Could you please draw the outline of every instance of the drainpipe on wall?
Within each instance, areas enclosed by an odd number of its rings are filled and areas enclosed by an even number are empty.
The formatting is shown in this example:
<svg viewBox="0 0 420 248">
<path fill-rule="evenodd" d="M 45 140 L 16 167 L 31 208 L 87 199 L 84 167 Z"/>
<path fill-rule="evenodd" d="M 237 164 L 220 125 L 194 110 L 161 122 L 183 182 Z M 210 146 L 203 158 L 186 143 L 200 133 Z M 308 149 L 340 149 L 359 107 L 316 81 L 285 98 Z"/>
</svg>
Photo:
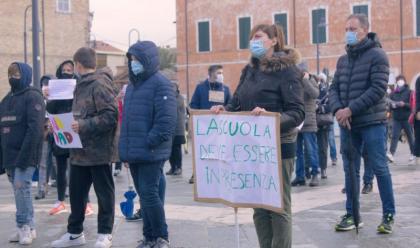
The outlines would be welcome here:
<svg viewBox="0 0 420 248">
<path fill-rule="evenodd" d="M 188 0 L 186 0 L 184 1 L 185 7 L 184 5 L 185 17 L 184 15 L 185 21 L 185 39 L 186 65 L 186 78 L 187 94 L 187 98 L 188 102 L 190 101 L 189 76 L 189 51 L 188 32 L 188 15 L 187 10 L 188 12 L 187 3 L 188 5 Z"/>
<path fill-rule="evenodd" d="M 47 64 L 46 55 L 46 51 L 45 34 L 46 30 L 45 25 L 45 7 L 44 0 L 42 0 L 41 5 L 42 3 L 42 40 L 43 58 L 43 73 L 45 76 L 46 72 L 46 62 Z"/>
<path fill-rule="evenodd" d="M 295 49 L 296 47 L 296 0 L 293 0 L 293 45 Z"/>
<path fill-rule="evenodd" d="M 400 60 L 401 70 L 401 74 L 404 74 L 404 58 L 403 51 L 404 50 L 403 43 L 403 5 L 402 0 L 400 0 Z"/>
</svg>

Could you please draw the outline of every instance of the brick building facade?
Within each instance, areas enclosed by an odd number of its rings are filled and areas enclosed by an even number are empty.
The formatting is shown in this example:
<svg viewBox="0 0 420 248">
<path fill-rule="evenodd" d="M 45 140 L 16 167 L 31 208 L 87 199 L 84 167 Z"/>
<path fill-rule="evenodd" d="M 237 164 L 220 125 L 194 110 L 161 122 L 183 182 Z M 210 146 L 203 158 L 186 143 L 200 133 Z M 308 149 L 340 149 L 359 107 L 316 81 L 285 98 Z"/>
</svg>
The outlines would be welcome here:
<svg viewBox="0 0 420 248">
<path fill-rule="evenodd" d="M 316 43 L 319 42 L 319 69 L 328 68 L 331 73 L 335 71 L 336 61 L 344 52 L 344 30 L 346 19 L 351 13 L 364 13 L 368 15 L 371 25 L 371 31 L 378 33 L 381 42 L 390 59 L 391 71 L 394 76 L 402 72 L 406 75 L 408 81 L 413 83 L 420 74 L 420 69 L 416 64 L 420 59 L 420 0 L 403 0 L 400 7 L 400 1 L 394 0 L 268 0 L 261 1 L 253 0 L 230 1 L 218 0 L 177 0 L 177 49 L 178 79 L 184 92 L 191 96 L 196 84 L 207 76 L 207 67 L 212 64 L 220 64 L 224 65 L 225 82 L 230 86 L 232 90 L 236 88 L 241 70 L 248 61 L 249 53 L 247 49 L 249 32 L 253 25 L 264 23 L 279 23 L 286 32 L 288 46 L 297 48 L 301 53 L 303 58 L 308 61 L 311 71 L 316 74 L 317 68 L 317 54 Z"/>
<path fill-rule="evenodd" d="M 44 74 L 44 65 L 46 74 L 54 74 L 58 64 L 67 59 L 71 59 L 75 51 L 79 48 L 88 44 L 92 15 L 89 11 L 89 0 L 38 0 L 39 4 L 40 28 L 41 28 L 40 39 L 41 74 Z M 15 61 L 24 61 L 24 41 L 23 37 L 24 27 L 24 18 L 25 8 L 32 3 L 30 0 L 1 0 L 0 5 L 0 96 L 4 96 L 9 89 L 7 78 L 7 69 L 9 64 Z M 32 13 L 30 8 L 27 14 L 27 53 L 28 63 L 32 64 Z M 45 60 L 43 60 L 44 56 L 43 41 L 43 37 L 45 37 Z M 42 16 L 42 2 L 44 5 L 44 22 Z"/>
</svg>

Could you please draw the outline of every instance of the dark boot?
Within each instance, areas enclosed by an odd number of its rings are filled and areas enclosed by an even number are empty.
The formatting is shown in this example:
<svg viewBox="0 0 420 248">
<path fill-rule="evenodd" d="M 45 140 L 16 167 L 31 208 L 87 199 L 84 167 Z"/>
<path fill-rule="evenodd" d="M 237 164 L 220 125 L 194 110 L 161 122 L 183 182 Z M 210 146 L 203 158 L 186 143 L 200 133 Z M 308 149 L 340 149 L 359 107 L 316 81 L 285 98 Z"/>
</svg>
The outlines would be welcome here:
<svg viewBox="0 0 420 248">
<path fill-rule="evenodd" d="M 327 179 L 326 169 L 321 169 L 321 179 Z"/>
<path fill-rule="evenodd" d="M 182 174 L 182 169 L 180 168 L 178 168 L 174 170 L 173 175 L 176 175 L 177 176 Z"/>
<path fill-rule="evenodd" d="M 309 179 L 307 180 L 311 179 L 311 173 L 309 167 L 305 167 L 305 175 L 306 179 Z"/>
<path fill-rule="evenodd" d="M 174 175 L 174 171 L 172 167 L 171 169 L 169 169 L 166 173 L 166 175 Z"/>
<path fill-rule="evenodd" d="M 373 185 L 371 183 L 367 183 L 368 184 L 364 184 L 362 191 L 362 194 L 367 194 L 371 193 L 373 189 Z"/>
<path fill-rule="evenodd" d="M 317 175 L 313 175 L 310 183 L 309 184 L 310 187 L 314 187 L 319 186 L 319 179 Z"/>
<path fill-rule="evenodd" d="M 35 196 L 35 200 L 39 200 L 44 199 L 46 194 L 45 191 L 39 191 L 37 195 Z"/>
<path fill-rule="evenodd" d="M 291 186 L 305 186 L 306 184 L 305 179 L 300 179 L 296 178 L 291 182 Z"/>
<path fill-rule="evenodd" d="M 194 184 L 194 175 L 192 175 L 189 181 L 189 184 Z"/>
</svg>

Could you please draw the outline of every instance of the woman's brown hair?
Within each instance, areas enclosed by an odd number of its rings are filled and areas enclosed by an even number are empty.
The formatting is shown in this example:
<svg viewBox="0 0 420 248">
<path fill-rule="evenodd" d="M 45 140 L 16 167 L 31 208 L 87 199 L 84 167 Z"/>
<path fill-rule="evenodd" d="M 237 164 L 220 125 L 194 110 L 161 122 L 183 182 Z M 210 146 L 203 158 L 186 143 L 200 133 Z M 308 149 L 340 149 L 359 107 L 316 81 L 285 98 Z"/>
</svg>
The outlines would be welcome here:
<svg viewBox="0 0 420 248">
<path fill-rule="evenodd" d="M 283 30 L 281 26 L 276 24 L 271 25 L 265 24 L 260 24 L 256 26 L 251 30 L 250 38 L 249 39 L 251 40 L 255 34 L 256 32 L 261 31 L 267 34 L 270 39 L 276 39 L 277 43 L 274 47 L 274 52 L 278 52 L 284 50 L 285 46 L 285 38 Z"/>
</svg>

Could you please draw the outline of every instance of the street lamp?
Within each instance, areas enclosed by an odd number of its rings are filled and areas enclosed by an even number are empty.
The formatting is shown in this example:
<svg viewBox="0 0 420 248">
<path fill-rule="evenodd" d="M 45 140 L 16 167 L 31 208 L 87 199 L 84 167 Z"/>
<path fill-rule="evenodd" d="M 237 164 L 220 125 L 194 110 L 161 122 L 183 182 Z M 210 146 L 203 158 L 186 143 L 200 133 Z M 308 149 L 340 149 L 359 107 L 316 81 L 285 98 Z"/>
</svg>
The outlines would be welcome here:
<svg viewBox="0 0 420 248">
<path fill-rule="evenodd" d="M 38 0 L 32 0 L 32 38 L 33 70 L 33 83 L 35 87 L 40 88 L 40 57 L 39 38 L 40 27 L 39 23 L 38 2 Z"/>
<path fill-rule="evenodd" d="M 27 63 L 27 20 L 26 22 L 27 18 L 27 14 L 28 10 L 32 7 L 32 5 L 28 5 L 25 10 L 24 15 L 24 62 Z"/>
<path fill-rule="evenodd" d="M 92 49 L 96 49 L 96 35 L 92 33 L 91 32 L 89 39 L 89 47 L 94 48 Z M 93 40 L 91 39 L 93 36 Z"/>
<path fill-rule="evenodd" d="M 132 32 L 136 32 L 137 34 L 137 41 L 140 41 L 140 33 L 138 29 L 136 29 L 134 28 L 130 30 L 128 36 L 128 44 L 130 48 L 131 44 L 131 36 Z"/>
</svg>

